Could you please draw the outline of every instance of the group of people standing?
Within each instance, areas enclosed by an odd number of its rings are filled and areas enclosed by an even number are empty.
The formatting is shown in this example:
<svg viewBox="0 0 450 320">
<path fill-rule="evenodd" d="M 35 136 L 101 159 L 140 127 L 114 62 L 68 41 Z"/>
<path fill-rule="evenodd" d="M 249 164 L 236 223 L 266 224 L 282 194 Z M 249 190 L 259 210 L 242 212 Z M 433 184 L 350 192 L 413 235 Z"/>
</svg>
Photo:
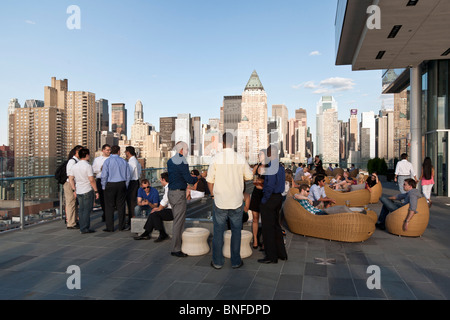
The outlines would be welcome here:
<svg viewBox="0 0 450 320">
<path fill-rule="evenodd" d="M 118 211 L 118 230 L 123 231 L 130 230 L 131 220 L 137 201 L 137 195 L 142 168 L 137 159 L 134 147 L 130 146 L 126 147 L 125 155 L 128 161 L 120 157 L 120 147 L 106 144 L 102 148 L 102 155 L 94 160 L 93 165 L 90 165 L 90 150 L 81 146 L 75 146 L 69 154 L 66 170 L 68 178 L 64 186 L 64 190 L 66 205 L 66 221 L 68 229 L 79 229 L 82 234 L 96 232 L 90 228 L 90 215 L 93 209 L 94 199 L 99 200 L 103 211 L 102 219 L 106 225 L 105 232 L 114 232 L 114 211 Z M 126 209 L 128 205 L 128 219 L 126 219 Z"/>
</svg>

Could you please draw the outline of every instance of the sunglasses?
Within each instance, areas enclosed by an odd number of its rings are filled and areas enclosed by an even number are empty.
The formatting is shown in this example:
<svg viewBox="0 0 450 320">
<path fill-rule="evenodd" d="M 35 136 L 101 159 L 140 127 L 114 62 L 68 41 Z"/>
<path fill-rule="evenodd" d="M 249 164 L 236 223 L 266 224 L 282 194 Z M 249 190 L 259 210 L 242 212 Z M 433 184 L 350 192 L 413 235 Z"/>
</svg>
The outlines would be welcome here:
<svg viewBox="0 0 450 320">
<path fill-rule="evenodd" d="M 304 191 L 306 191 L 308 193 L 311 191 L 309 189 Z"/>
<path fill-rule="evenodd" d="M 143 189 L 150 189 L 152 187 L 149 186 L 147 187 L 143 187 Z"/>
</svg>

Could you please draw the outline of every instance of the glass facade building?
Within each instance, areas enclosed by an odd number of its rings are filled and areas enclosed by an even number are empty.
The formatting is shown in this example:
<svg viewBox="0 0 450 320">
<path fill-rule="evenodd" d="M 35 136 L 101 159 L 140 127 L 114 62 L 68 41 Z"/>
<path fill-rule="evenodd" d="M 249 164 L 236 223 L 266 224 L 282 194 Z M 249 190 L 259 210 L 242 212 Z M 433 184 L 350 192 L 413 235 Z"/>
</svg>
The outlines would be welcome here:
<svg viewBox="0 0 450 320">
<path fill-rule="evenodd" d="M 450 21 L 447 16 L 450 11 L 450 1 L 397 1 L 379 0 L 376 7 L 370 0 L 338 0 L 335 25 L 336 41 L 336 65 L 351 65 L 353 70 L 382 70 L 382 92 L 386 94 L 398 94 L 406 92 L 407 110 L 404 115 L 410 122 L 410 133 L 408 139 L 408 156 L 414 167 L 418 178 L 421 174 L 421 165 L 425 157 L 431 157 L 435 170 L 433 194 L 439 196 L 450 196 L 448 163 L 450 152 L 450 115 L 449 98 L 450 84 L 449 35 Z M 369 28 L 368 23 L 374 16 L 369 9 L 375 7 L 381 12 L 381 28 Z"/>
</svg>

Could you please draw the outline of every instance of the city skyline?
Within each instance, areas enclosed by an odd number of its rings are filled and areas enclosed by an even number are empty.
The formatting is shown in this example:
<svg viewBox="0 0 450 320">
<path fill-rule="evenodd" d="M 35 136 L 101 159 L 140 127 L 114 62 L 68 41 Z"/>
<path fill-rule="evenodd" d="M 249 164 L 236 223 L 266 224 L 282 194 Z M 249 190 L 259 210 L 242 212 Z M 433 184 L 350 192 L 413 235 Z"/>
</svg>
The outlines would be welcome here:
<svg viewBox="0 0 450 320">
<path fill-rule="evenodd" d="M 333 95 L 339 104 L 339 119 L 348 119 L 351 109 L 377 112 L 381 107 L 381 71 L 352 72 L 350 67 L 335 67 L 334 26 L 336 0 L 326 0 L 319 3 L 304 1 L 288 1 L 281 3 L 263 1 L 256 6 L 235 1 L 214 5 L 205 1 L 188 4 L 178 1 L 168 4 L 138 1 L 116 3 L 79 1 L 81 29 L 72 31 L 66 27 L 66 21 L 70 16 L 66 11 L 70 4 L 67 0 L 60 3 L 23 1 L 5 4 L 0 16 L 3 26 L 8 32 L 2 40 L 7 47 L 17 49 L 0 52 L 4 75 L 0 89 L 0 111 L 5 116 L 0 118 L 0 145 L 7 144 L 7 113 L 10 99 L 17 98 L 22 107 L 27 99 L 44 100 L 43 88 L 51 77 L 70 80 L 71 90 L 94 92 L 97 100 L 106 99 L 110 103 L 124 103 L 128 111 L 128 124 L 133 123 L 135 101 L 141 100 L 144 106 L 145 121 L 154 124 L 159 132 L 159 118 L 188 112 L 200 116 L 204 124 L 211 118 L 219 118 L 224 96 L 241 95 L 251 72 L 257 70 L 268 96 L 268 113 L 270 117 L 272 105 L 283 104 L 287 106 L 290 118 L 294 118 L 296 109 L 303 108 L 307 110 L 309 126 L 315 136 L 315 106 L 322 95 Z M 388 96 L 385 105 L 389 106 L 392 99 Z"/>
</svg>

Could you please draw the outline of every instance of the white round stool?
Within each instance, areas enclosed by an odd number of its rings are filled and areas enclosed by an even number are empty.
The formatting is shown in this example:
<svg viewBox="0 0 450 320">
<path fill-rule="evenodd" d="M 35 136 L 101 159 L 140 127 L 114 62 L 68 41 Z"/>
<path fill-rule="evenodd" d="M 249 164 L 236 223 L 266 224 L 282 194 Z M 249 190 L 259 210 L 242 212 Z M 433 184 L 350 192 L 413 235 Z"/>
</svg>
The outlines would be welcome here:
<svg viewBox="0 0 450 320">
<path fill-rule="evenodd" d="M 187 228 L 182 235 L 182 249 L 181 247 L 182 252 L 190 256 L 198 256 L 207 254 L 210 250 L 207 240 L 210 234 L 209 230 L 204 228 Z"/>
<path fill-rule="evenodd" d="M 240 253 L 241 259 L 243 259 L 251 256 L 253 252 L 250 243 L 253 237 L 252 233 L 246 230 L 242 230 L 241 233 L 241 244 Z M 224 232 L 224 240 L 223 253 L 224 257 L 229 258 L 231 257 L 230 247 L 231 241 L 231 230 L 228 230 Z"/>
</svg>

